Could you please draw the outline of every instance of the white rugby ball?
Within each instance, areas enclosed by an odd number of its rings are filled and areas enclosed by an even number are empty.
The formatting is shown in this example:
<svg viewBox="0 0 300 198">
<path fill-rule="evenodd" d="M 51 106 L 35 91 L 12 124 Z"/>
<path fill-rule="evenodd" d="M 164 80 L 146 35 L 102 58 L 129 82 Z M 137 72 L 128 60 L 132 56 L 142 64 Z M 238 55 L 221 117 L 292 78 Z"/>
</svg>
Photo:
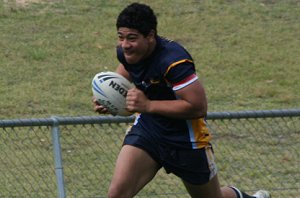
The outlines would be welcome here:
<svg viewBox="0 0 300 198">
<path fill-rule="evenodd" d="M 95 75 L 95 76 L 92 81 L 92 91 L 94 96 L 99 104 L 100 104 L 107 108 L 111 114 L 115 115 L 126 116 L 132 115 L 133 114 L 125 109 L 126 105 L 126 99 L 127 91 L 132 88 L 134 88 L 134 84 L 129 81 L 124 77 L 118 73 L 114 72 L 106 71 L 108 72 L 101 72 Z"/>
</svg>

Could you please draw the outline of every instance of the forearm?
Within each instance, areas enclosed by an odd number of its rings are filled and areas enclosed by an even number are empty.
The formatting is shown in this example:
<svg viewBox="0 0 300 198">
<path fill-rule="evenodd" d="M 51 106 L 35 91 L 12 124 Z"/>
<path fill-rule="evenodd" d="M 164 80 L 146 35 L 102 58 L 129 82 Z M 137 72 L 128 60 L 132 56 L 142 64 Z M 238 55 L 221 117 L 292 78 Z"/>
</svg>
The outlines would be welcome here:
<svg viewBox="0 0 300 198">
<path fill-rule="evenodd" d="M 183 119 L 195 119 L 200 118 L 206 116 L 207 108 L 207 103 L 204 91 L 204 89 L 200 87 L 200 84 L 195 82 L 189 86 L 182 89 L 176 92 L 177 99 L 171 100 L 152 100 L 148 99 L 142 91 L 136 88 L 130 89 L 127 94 L 126 101 L 126 107 L 128 111 L 135 112 L 144 113 L 159 114 L 168 117 Z"/>
<path fill-rule="evenodd" d="M 205 106 L 200 107 L 196 107 L 184 100 L 165 100 L 161 101 L 155 100 L 150 100 L 148 106 L 146 113 L 160 114 L 161 115 L 174 118 L 185 119 L 195 119 L 200 118 L 206 116 L 207 107 Z"/>
</svg>

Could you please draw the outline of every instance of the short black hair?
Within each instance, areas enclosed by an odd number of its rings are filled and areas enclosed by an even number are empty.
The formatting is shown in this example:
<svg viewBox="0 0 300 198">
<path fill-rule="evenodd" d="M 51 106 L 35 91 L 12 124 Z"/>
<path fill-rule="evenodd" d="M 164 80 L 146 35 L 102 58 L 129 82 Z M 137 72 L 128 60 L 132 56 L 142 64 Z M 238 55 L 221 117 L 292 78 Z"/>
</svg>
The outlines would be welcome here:
<svg viewBox="0 0 300 198">
<path fill-rule="evenodd" d="M 129 5 L 119 14 L 119 15 L 117 19 L 116 26 L 118 30 L 120 27 L 124 27 L 138 30 L 139 32 L 145 36 L 149 34 L 151 30 L 154 30 L 156 35 L 157 29 L 157 20 L 156 16 L 153 11 L 148 5 L 139 3 L 133 3 Z"/>
</svg>

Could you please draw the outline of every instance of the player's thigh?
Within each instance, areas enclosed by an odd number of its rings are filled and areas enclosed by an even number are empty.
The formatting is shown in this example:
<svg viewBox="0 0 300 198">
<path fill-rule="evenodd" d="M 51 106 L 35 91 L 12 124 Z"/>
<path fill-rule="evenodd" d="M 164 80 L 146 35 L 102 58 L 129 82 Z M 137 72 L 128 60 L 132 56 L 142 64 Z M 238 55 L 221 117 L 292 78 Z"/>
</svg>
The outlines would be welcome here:
<svg viewBox="0 0 300 198">
<path fill-rule="evenodd" d="M 220 188 L 220 186 L 217 175 L 215 175 L 208 183 L 201 185 L 197 185 L 191 184 L 187 182 L 183 181 L 184 184 L 187 190 L 191 196 L 193 198 L 222 198 L 222 194 Z"/>
<path fill-rule="evenodd" d="M 148 153 L 141 149 L 134 146 L 128 145 L 124 145 L 120 152 L 117 160 L 115 169 L 110 188 L 110 191 L 114 191 L 114 193 L 130 194 L 134 195 L 155 176 L 160 167 L 149 155 Z"/>
</svg>

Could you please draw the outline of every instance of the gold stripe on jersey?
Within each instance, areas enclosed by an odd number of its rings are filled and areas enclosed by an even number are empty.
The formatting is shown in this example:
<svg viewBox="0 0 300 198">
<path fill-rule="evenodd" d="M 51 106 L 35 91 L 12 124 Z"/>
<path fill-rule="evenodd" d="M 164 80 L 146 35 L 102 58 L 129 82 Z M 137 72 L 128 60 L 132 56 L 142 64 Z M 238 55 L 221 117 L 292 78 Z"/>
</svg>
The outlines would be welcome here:
<svg viewBox="0 0 300 198">
<path fill-rule="evenodd" d="M 194 149 L 198 149 L 206 147 L 211 139 L 211 135 L 206 125 L 206 123 L 204 119 L 202 117 L 201 119 L 193 120 L 191 121 L 192 133 L 194 133 L 189 135 L 193 135 L 193 138 L 191 138 L 193 146 Z"/>
<path fill-rule="evenodd" d="M 173 63 L 169 66 L 164 74 L 164 76 L 166 76 L 170 70 L 172 68 L 179 64 L 186 62 L 194 63 L 193 62 L 193 61 L 188 59 L 184 59 Z"/>
</svg>

